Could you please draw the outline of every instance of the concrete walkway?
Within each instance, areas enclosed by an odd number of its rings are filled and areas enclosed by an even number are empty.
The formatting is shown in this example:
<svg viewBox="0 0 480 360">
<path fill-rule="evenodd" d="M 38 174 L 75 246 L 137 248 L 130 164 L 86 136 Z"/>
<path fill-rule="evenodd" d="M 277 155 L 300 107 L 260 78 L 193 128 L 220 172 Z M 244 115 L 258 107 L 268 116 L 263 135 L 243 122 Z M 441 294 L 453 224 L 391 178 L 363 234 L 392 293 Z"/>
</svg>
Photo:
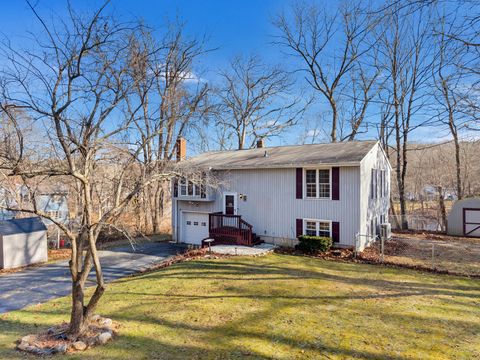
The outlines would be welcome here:
<svg viewBox="0 0 480 360">
<path fill-rule="evenodd" d="M 229 255 L 244 255 L 248 256 L 263 255 L 273 251 L 275 249 L 275 245 L 263 243 L 252 247 L 243 246 L 239 245 L 215 245 L 211 247 L 212 252 L 215 253 Z"/>
<path fill-rule="evenodd" d="M 45 302 L 54 298 L 69 295 L 71 288 L 70 274 L 68 267 L 68 261 L 60 261 L 55 263 L 37 267 L 27 268 L 23 271 L 0 276 L 0 313 L 21 309 L 26 306 Z M 184 251 L 185 247 L 180 245 L 162 242 L 164 243 L 146 243 L 135 246 L 135 251 L 130 245 L 107 250 L 99 251 L 104 276 L 107 283 L 113 280 L 130 275 L 163 261 L 172 256 Z M 95 286 L 95 280 L 93 270 L 86 286 Z"/>
</svg>

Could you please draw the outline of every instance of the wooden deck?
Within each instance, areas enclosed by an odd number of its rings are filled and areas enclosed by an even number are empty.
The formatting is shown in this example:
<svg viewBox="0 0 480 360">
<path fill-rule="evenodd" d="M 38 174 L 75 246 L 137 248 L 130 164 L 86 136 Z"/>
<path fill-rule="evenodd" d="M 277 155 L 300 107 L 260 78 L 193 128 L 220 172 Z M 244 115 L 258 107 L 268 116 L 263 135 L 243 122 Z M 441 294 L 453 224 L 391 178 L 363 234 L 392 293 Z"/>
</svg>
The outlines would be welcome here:
<svg viewBox="0 0 480 360">
<path fill-rule="evenodd" d="M 253 246 L 259 239 L 253 232 L 253 226 L 242 219 L 240 215 L 228 215 L 220 213 L 209 214 L 209 236 L 215 240 L 215 244 L 232 244 L 249 246 Z"/>
</svg>

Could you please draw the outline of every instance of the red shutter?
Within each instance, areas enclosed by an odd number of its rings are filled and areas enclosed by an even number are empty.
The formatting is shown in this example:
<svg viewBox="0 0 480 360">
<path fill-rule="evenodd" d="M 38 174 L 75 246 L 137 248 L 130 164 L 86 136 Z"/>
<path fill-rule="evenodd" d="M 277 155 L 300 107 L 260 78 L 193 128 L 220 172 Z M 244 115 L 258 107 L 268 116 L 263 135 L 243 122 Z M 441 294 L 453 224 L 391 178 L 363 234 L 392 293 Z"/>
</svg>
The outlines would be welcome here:
<svg viewBox="0 0 480 360">
<path fill-rule="evenodd" d="M 303 219 L 296 219 L 296 236 L 297 238 L 302 235 L 303 235 Z"/>
<path fill-rule="evenodd" d="M 303 197 L 303 173 L 303 169 L 301 168 L 296 168 L 296 199 L 302 199 Z"/>
<path fill-rule="evenodd" d="M 339 222 L 332 222 L 332 241 L 335 243 L 339 243 L 340 239 L 340 227 Z"/>
<path fill-rule="evenodd" d="M 332 170 L 332 200 L 340 200 L 340 190 L 339 167 L 332 167 L 331 172 Z"/>
</svg>

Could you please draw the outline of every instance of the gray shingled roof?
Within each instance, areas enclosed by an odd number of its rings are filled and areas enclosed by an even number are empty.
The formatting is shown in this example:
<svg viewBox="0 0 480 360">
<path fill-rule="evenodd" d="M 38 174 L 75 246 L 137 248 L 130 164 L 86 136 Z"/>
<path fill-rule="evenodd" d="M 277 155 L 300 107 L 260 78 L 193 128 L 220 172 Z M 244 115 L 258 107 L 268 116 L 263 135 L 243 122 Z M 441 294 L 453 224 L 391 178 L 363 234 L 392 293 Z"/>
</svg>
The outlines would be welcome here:
<svg viewBox="0 0 480 360">
<path fill-rule="evenodd" d="M 236 169 L 265 168 L 297 167 L 307 165 L 358 165 L 361 161 L 377 142 L 375 141 L 353 141 L 351 142 L 343 142 L 322 144 L 300 145 L 258 148 L 245 150 L 219 151 L 207 152 L 182 162 L 182 166 L 219 170 Z"/>
<path fill-rule="evenodd" d="M 25 218 L 6 220 L 0 221 L 0 235 L 4 236 L 6 235 L 10 235 L 22 233 L 30 233 L 38 231 L 46 230 L 46 227 L 42 221 L 39 217 L 31 217 L 29 218 Z"/>
</svg>

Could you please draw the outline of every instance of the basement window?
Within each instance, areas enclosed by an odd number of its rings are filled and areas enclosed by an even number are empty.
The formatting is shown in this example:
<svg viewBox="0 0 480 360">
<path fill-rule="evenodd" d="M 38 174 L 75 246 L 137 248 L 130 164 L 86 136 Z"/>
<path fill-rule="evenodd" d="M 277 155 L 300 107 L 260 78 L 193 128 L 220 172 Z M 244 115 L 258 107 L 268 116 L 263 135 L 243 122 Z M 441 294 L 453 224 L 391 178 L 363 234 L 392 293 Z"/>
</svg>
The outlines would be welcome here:
<svg viewBox="0 0 480 360">
<path fill-rule="evenodd" d="M 304 234 L 310 236 L 331 237 L 331 223 L 330 221 L 320 220 L 304 220 Z"/>
</svg>

